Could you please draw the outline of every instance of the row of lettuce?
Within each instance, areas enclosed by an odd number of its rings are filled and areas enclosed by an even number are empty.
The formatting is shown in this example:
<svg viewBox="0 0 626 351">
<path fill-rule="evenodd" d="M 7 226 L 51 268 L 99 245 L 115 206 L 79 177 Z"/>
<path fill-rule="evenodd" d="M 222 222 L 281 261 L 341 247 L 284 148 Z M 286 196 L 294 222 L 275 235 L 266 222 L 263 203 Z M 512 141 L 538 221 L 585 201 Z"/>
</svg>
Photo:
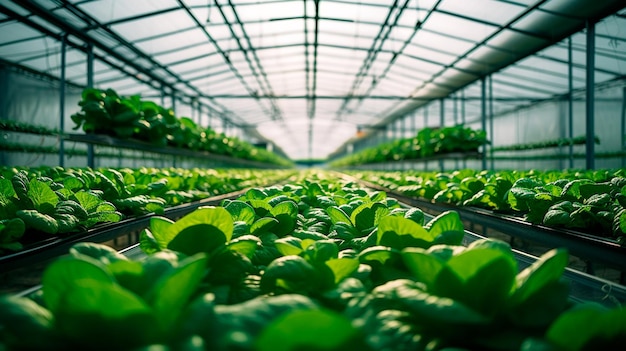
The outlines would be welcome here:
<svg viewBox="0 0 626 351">
<path fill-rule="evenodd" d="M 533 224 L 540 224 L 552 227 L 573 229 L 626 244 L 626 177 L 623 169 L 611 170 L 606 169 L 589 171 L 583 170 L 480 171 L 466 169 L 447 172 L 400 171 L 394 172 L 366 171 L 355 171 L 347 173 L 358 178 L 378 185 L 397 193 L 426 200 L 431 202 L 487 209 L 498 213 L 518 216 Z"/>
<path fill-rule="evenodd" d="M 459 152 L 463 153 L 474 152 L 478 152 L 479 148 L 484 145 L 490 143 L 487 139 L 485 131 L 472 129 L 463 125 L 452 126 L 439 128 L 424 128 L 418 131 L 414 137 L 397 139 L 391 142 L 383 143 L 331 161 L 329 165 L 333 167 L 345 167 L 364 164 L 399 161 L 404 160 L 412 160 Z"/>
<path fill-rule="evenodd" d="M 271 184 L 286 177 L 293 172 L 288 170 L 217 169 L 143 168 L 136 169 L 124 168 L 68 168 L 43 166 L 35 168 L 20 168 L 8 167 L 0 168 L 0 254 L 22 250 L 24 246 L 55 236 L 65 236 L 82 232 L 100 223 L 114 223 L 126 218 L 152 213 L 162 214 L 166 208 L 207 198 L 255 186 Z"/>
<path fill-rule="evenodd" d="M 143 100 L 137 95 L 125 97 L 121 96 L 111 89 L 101 89 L 89 88 L 82 91 L 82 99 L 78 103 L 81 110 L 71 116 L 75 130 L 81 128 L 85 133 L 107 135 L 123 139 L 134 139 L 148 142 L 158 146 L 172 146 L 197 151 L 205 151 L 216 154 L 286 166 L 293 166 L 290 161 L 264 149 L 258 148 L 235 137 L 229 137 L 217 132 L 210 127 L 200 126 L 188 117 L 176 117 L 173 110 L 159 105 L 152 101 Z"/>
<path fill-rule="evenodd" d="M 308 174 L 305 178 L 293 178 L 285 185 L 250 189 L 237 199 L 224 200 L 218 207 L 202 207 L 176 221 L 155 215 L 141 235 L 142 259 L 132 260 L 103 245 L 86 243 L 75 245 L 67 256 L 57 259 L 44 270 L 41 289 L 27 296 L 0 296 L 0 345 L 6 350 L 65 350 L 69 349 L 132 350 L 487 350 L 616 350 L 626 341 L 626 308 L 615 306 L 604 307 L 593 302 L 575 303 L 570 300 L 568 283 L 562 278 L 569 254 L 560 248 L 548 252 L 532 265 L 520 270 L 510 247 L 504 242 L 486 239 L 461 246 L 465 233 L 458 213 L 450 211 L 428 220 L 420 209 L 403 207 L 383 192 L 371 192 L 351 183 Z"/>
</svg>

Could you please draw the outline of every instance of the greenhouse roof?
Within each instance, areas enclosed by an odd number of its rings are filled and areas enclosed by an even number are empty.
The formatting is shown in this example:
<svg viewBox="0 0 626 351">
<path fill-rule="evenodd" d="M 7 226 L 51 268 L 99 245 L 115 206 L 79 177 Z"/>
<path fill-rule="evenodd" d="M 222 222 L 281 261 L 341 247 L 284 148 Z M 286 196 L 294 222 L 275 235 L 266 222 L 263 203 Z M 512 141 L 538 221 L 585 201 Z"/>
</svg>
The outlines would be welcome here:
<svg viewBox="0 0 626 351">
<path fill-rule="evenodd" d="M 134 94 L 156 99 L 163 93 L 174 94 L 183 101 L 198 103 L 234 125 L 273 141 L 292 158 L 323 158 L 356 135 L 357 129 L 379 126 L 405 115 L 428 101 L 440 99 L 467 87 L 464 97 L 479 96 L 471 84 L 494 72 L 492 83 L 498 103 L 512 104 L 520 100 L 533 101 L 552 98 L 568 91 L 569 44 L 572 48 L 573 85 L 576 90 L 585 86 L 586 36 L 582 31 L 588 21 L 600 21 L 596 27 L 596 81 L 603 82 L 623 78 L 626 73 L 626 19 L 623 1 L 619 0 L 322 0 L 140 0 L 126 1 L 60 0 L 46 1 L 0 1 L 0 61 L 57 78 L 61 76 L 61 40 L 67 39 L 66 80 L 79 86 L 87 86 L 87 48 L 92 45 L 95 59 L 93 81 L 95 87 L 112 88 L 125 95 Z"/>
</svg>

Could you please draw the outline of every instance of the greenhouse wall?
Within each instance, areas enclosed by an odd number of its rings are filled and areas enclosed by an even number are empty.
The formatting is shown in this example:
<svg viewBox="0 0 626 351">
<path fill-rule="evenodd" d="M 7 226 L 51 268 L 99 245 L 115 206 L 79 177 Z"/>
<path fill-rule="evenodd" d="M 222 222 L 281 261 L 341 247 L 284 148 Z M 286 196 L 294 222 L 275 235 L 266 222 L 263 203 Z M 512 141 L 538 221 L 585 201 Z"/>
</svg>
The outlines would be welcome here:
<svg viewBox="0 0 626 351">
<path fill-rule="evenodd" d="M 569 137 L 568 132 L 569 125 L 568 118 L 568 102 L 566 98 L 552 100 L 518 108 L 512 111 L 494 117 L 493 125 L 494 131 L 490 133 L 489 123 L 487 123 L 488 138 L 492 141 L 492 146 L 502 146 L 535 143 Z M 626 81 L 622 80 L 598 87 L 595 91 L 595 134 L 600 140 L 599 144 L 595 144 L 595 168 L 617 168 L 622 167 L 622 157 L 599 157 L 603 154 L 623 151 L 621 131 L 623 101 L 623 91 L 626 86 Z M 521 158 L 518 160 L 494 160 L 494 168 L 501 169 L 529 169 L 533 168 L 546 169 L 569 168 L 568 147 L 541 149 L 523 151 L 495 152 L 495 155 L 503 157 L 509 156 Z M 584 98 L 584 93 L 579 93 L 574 96 L 573 109 L 573 138 L 586 135 L 586 104 Z M 578 156 L 574 160 L 573 168 L 585 168 L 585 145 L 575 145 L 573 151 Z M 472 128 L 481 129 L 481 121 L 474 118 L 468 125 Z M 553 160 L 532 160 L 537 156 L 555 156 Z M 565 156 L 557 159 L 558 154 Z M 489 161 L 487 167 L 492 168 Z"/>
</svg>

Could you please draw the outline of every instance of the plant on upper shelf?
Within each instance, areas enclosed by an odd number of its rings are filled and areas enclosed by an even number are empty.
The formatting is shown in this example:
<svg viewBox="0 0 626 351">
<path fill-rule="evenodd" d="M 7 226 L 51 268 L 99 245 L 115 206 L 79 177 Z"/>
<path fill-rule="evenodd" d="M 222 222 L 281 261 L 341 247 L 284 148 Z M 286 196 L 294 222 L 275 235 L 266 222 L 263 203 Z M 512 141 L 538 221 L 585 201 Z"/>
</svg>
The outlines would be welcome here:
<svg viewBox="0 0 626 351">
<path fill-rule="evenodd" d="M 34 134 L 43 135 L 56 135 L 60 134 L 57 128 L 48 128 L 43 126 L 39 126 L 28 123 L 18 121 L 10 120 L 0 120 L 0 130 L 14 132 L 18 132 Z"/>
<path fill-rule="evenodd" d="M 490 143 L 486 137 L 486 132 L 469 128 L 462 125 L 439 128 L 425 128 L 419 131 L 415 137 L 399 139 L 392 142 L 382 144 L 344 157 L 331 162 L 331 166 L 337 167 L 380 162 L 418 159 L 443 154 L 457 152 L 477 152 L 480 146 Z"/>
<path fill-rule="evenodd" d="M 572 138 L 561 138 L 553 140 L 549 140 L 540 142 L 520 144 L 501 146 L 494 147 L 490 150 L 495 151 L 516 151 L 529 150 L 549 148 L 566 146 L 573 145 L 584 145 L 587 141 L 587 137 L 583 135 L 584 136 L 580 136 Z M 596 136 L 594 139 L 595 144 L 600 144 L 600 139 Z"/>
<path fill-rule="evenodd" d="M 177 117 L 171 109 L 165 108 L 151 101 L 144 101 L 137 95 L 127 97 L 121 96 L 111 89 L 104 90 L 92 88 L 87 88 L 82 93 L 82 99 L 78 104 L 81 108 L 80 112 L 74 114 L 70 117 L 75 124 L 74 130 L 80 129 L 89 134 L 102 134 L 124 139 L 130 138 L 149 142 L 159 146 L 173 146 L 198 151 L 204 151 L 239 158 L 291 167 L 291 162 L 277 155 L 266 150 L 254 147 L 248 143 L 215 131 L 210 127 L 201 127 L 188 117 Z"/>
</svg>

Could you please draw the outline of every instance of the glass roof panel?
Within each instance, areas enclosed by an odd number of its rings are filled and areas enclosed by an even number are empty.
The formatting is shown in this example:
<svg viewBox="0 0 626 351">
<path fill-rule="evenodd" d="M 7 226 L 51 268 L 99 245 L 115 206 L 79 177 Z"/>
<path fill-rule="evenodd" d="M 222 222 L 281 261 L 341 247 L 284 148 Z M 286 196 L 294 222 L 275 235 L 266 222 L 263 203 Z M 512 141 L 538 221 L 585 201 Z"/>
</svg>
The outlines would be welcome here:
<svg viewBox="0 0 626 351">
<path fill-rule="evenodd" d="M 431 49 L 458 55 L 460 53 L 465 52 L 473 47 L 475 43 L 471 41 L 453 37 L 425 30 L 419 30 L 411 42 L 421 48 Z"/>
<path fill-rule="evenodd" d="M 9 43 L 20 41 L 31 38 L 38 38 L 42 36 L 41 33 L 23 24 L 15 22 L 9 22 L 0 24 L 0 44 Z"/>
<path fill-rule="evenodd" d="M 118 0 L 116 1 L 75 1 L 79 7 L 89 13 L 96 18 L 102 23 L 106 23 L 121 19 L 130 18 L 144 14 L 148 14 L 154 12 L 178 6 L 175 0 L 144 0 L 122 1 Z"/>
<path fill-rule="evenodd" d="M 438 51 L 434 51 L 426 48 L 414 46 L 410 46 L 402 53 L 415 57 L 419 57 L 427 59 L 441 64 L 442 65 L 448 65 L 455 61 L 458 55 L 454 55 Z M 404 56 L 400 56 L 396 62 L 407 58 Z"/>
<path fill-rule="evenodd" d="M 19 63 L 23 60 L 38 56 L 45 56 L 52 55 L 60 51 L 60 44 L 49 38 L 45 37 L 36 39 L 13 43 L 8 45 L 0 46 L 0 56 L 9 61 Z"/>
<path fill-rule="evenodd" d="M 452 86 L 450 87 L 458 86 L 462 86 L 477 79 L 480 76 L 462 71 L 455 68 L 448 68 L 439 76 L 435 80 L 436 83 L 446 86 Z"/>
<path fill-rule="evenodd" d="M 281 1 L 279 2 L 265 2 L 267 3 L 260 2 L 235 7 L 239 19 L 244 23 L 255 20 L 263 20 L 265 21 L 280 18 L 287 18 L 300 17 L 304 16 L 304 9 L 302 1 Z M 232 2 L 237 5 L 237 0 Z"/>
<path fill-rule="evenodd" d="M 438 9 L 439 10 L 448 12 L 457 15 L 464 16 L 481 21 L 502 24 L 508 23 L 525 10 L 525 6 L 491 0 L 483 0 L 461 1 L 446 0 L 442 2 Z"/>
<path fill-rule="evenodd" d="M 205 44 L 205 45 L 194 47 L 187 49 L 181 49 L 176 51 L 170 52 L 156 56 L 155 57 L 158 61 L 162 63 L 171 67 L 174 67 L 186 64 L 193 61 L 205 59 L 208 57 L 217 58 L 222 56 L 215 54 L 213 47 L 209 44 Z M 202 61 L 206 63 L 206 60 Z"/>
<path fill-rule="evenodd" d="M 513 24 L 512 28 L 523 30 L 530 33 L 534 33 L 540 36 L 548 37 L 550 36 L 545 32 L 551 28 L 561 26 L 565 27 L 567 26 L 571 26 L 577 22 L 575 19 L 568 18 L 543 11 L 532 11 L 518 21 Z"/>
<path fill-rule="evenodd" d="M 206 44 L 208 40 L 207 36 L 200 29 L 195 29 L 193 30 L 185 30 L 178 32 L 173 32 L 163 36 L 150 36 L 150 39 L 139 40 L 134 44 L 148 54 L 158 55 L 163 52 L 168 52 L 200 44 Z"/>
<path fill-rule="evenodd" d="M 536 46 L 546 45 L 548 41 L 544 39 L 528 35 L 508 29 L 504 29 L 486 42 L 486 45 L 492 47 L 500 49 L 504 51 L 515 53 L 520 51 L 524 52 L 529 45 Z"/>
<path fill-rule="evenodd" d="M 475 42 L 479 42 L 496 31 L 498 27 L 477 22 L 462 18 L 435 12 L 428 19 L 422 26 L 422 28 L 432 31 L 448 35 L 457 38 L 470 40 Z"/>
<path fill-rule="evenodd" d="M 121 34 L 125 38 L 130 41 L 135 41 L 135 40 L 151 36 L 175 32 L 192 26 L 194 23 L 187 13 L 181 10 L 170 12 L 152 16 L 124 22 L 118 24 L 114 24 L 110 26 L 113 30 Z"/>
</svg>

